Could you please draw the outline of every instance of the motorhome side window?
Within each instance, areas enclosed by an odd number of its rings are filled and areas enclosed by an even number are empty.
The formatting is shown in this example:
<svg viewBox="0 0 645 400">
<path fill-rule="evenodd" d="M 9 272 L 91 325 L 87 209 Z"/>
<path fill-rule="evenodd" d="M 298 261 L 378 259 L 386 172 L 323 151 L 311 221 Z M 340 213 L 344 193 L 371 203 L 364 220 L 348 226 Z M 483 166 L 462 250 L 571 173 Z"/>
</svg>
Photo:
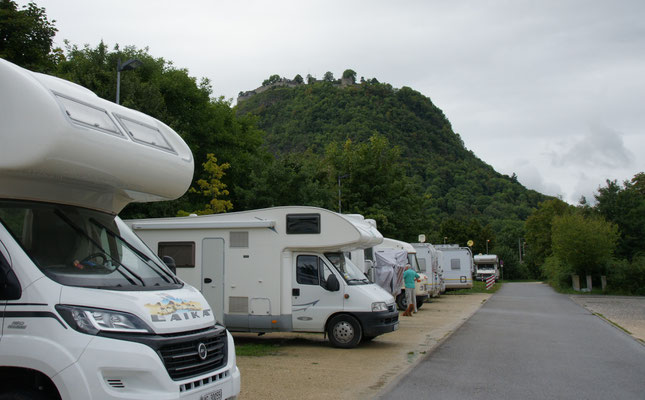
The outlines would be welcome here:
<svg viewBox="0 0 645 400">
<path fill-rule="evenodd" d="M 320 271 L 322 268 L 322 262 L 318 256 L 308 255 L 301 255 L 297 257 L 297 263 L 296 274 L 297 282 L 301 284 L 314 285 L 320 285 Z"/>
<path fill-rule="evenodd" d="M 451 259 L 451 270 L 460 270 L 460 259 Z"/>
<path fill-rule="evenodd" d="M 320 234 L 321 228 L 320 214 L 288 214 L 286 217 L 286 234 Z"/>
<path fill-rule="evenodd" d="M 159 257 L 169 256 L 173 258 L 177 268 L 195 268 L 195 242 L 158 242 L 158 253 Z"/>
</svg>

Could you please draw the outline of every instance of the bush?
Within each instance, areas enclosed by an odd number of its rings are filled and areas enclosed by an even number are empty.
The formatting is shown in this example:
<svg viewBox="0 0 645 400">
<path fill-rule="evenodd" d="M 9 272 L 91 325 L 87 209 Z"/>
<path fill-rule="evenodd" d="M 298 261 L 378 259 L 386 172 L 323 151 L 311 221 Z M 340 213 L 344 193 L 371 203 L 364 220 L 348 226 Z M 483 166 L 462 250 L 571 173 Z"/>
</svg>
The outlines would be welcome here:
<svg viewBox="0 0 645 400">
<path fill-rule="evenodd" d="M 619 294 L 636 295 L 645 295 L 645 256 L 639 256 L 632 259 L 631 263 L 627 260 L 614 260 L 610 266 L 607 278 L 607 290 L 613 293 Z"/>
<path fill-rule="evenodd" d="M 563 263 L 558 257 L 552 255 L 547 258 L 543 266 L 543 275 L 546 276 L 550 285 L 557 289 L 567 289 L 571 287 L 571 274 L 573 273 L 571 268 Z"/>
</svg>

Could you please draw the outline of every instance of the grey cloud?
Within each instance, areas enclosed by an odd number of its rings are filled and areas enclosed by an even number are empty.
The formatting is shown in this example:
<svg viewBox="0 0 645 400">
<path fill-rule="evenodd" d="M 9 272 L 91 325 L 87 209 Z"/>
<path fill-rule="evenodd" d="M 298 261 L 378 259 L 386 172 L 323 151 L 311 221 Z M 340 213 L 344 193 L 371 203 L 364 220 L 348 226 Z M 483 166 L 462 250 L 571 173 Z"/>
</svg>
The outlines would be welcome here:
<svg viewBox="0 0 645 400">
<path fill-rule="evenodd" d="M 588 133 L 580 140 L 571 145 L 569 149 L 562 152 L 555 151 L 551 155 L 553 165 L 558 167 L 573 166 L 578 166 L 618 168 L 624 168 L 634 165 L 634 155 L 630 150 L 625 147 L 621 133 L 605 126 L 596 125 L 591 127 Z"/>
</svg>

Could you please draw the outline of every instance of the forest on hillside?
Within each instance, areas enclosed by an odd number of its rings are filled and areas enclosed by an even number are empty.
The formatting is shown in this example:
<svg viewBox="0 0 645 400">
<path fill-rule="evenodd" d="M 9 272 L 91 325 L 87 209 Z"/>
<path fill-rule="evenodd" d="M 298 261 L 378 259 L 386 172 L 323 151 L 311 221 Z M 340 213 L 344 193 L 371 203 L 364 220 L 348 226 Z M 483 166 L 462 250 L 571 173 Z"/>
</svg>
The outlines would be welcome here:
<svg viewBox="0 0 645 400">
<path fill-rule="evenodd" d="M 298 85 L 275 86 L 235 104 L 215 95 L 208 79 L 197 79 L 170 61 L 131 46 L 99 44 L 81 47 L 67 43 L 65 49 L 52 47 L 56 26 L 47 19 L 45 10 L 32 3 L 20 9 L 12 0 L 0 0 L 0 57 L 32 70 L 52 74 L 85 86 L 103 98 L 114 101 L 116 93 L 116 68 L 119 60 L 138 59 L 142 65 L 121 75 L 121 104 L 158 118 L 177 131 L 192 149 L 195 160 L 195 177 L 190 191 L 175 201 L 128 205 L 121 215 L 126 218 L 235 211 L 282 205 L 310 205 L 350 213 L 358 213 L 376 220 L 380 231 L 387 237 L 413 242 L 423 233 L 431 243 L 456 243 L 463 246 L 472 239 L 474 253 L 497 253 L 504 262 L 505 278 L 547 278 L 555 285 L 566 286 L 567 277 L 574 271 L 581 274 L 609 274 L 612 285 L 630 294 L 645 288 L 645 250 L 645 177 L 642 173 L 625 182 L 609 181 L 600 189 L 593 207 L 584 202 L 575 207 L 523 187 L 515 177 L 500 174 L 468 150 L 441 110 L 428 97 L 408 87 L 396 88 L 375 78 L 357 81 L 355 71 L 348 69 L 342 75 L 351 81 L 341 85 L 328 71 L 322 81 L 297 79 Z M 280 76 L 273 74 L 264 83 L 276 83 Z"/>
</svg>

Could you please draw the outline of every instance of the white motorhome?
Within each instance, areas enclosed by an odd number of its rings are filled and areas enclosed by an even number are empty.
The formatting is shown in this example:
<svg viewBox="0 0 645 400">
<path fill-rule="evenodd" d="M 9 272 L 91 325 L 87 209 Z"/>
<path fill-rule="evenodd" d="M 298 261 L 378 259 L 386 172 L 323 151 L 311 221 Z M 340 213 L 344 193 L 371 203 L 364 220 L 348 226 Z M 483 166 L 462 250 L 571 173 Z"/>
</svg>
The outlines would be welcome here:
<svg viewBox="0 0 645 400">
<path fill-rule="evenodd" d="M 398 328 L 398 316 L 392 296 L 376 285 L 372 284 L 344 253 L 353 249 L 373 247 L 382 241 L 382 235 L 373 226 L 325 209 L 313 207 L 287 206 L 256 210 L 210 215 L 173 218 L 162 218 L 126 221 L 139 236 L 161 256 L 172 255 L 176 261 L 179 276 L 200 289 L 229 330 L 255 332 L 290 331 L 326 333 L 334 347 L 354 347 L 363 339 L 367 340 Z"/>
<path fill-rule="evenodd" d="M 88 90 L 65 80 L 30 72 L 0 58 L 0 324 L 0 397 L 6 399 L 228 399 L 239 395 L 240 381 L 232 336 L 216 322 L 212 310 L 199 291 L 179 280 L 161 260 L 146 247 L 116 215 L 129 202 L 174 199 L 184 194 L 193 177 L 193 159 L 189 148 L 173 130 L 151 117 L 104 100 Z"/>
<path fill-rule="evenodd" d="M 475 279 L 481 281 L 485 281 L 489 276 L 494 275 L 495 277 L 495 281 L 498 281 L 500 276 L 499 267 L 499 260 L 497 255 L 493 254 L 483 254 L 479 254 L 474 256 Z"/>
<path fill-rule="evenodd" d="M 467 247 L 461 247 L 457 244 L 435 244 L 434 246 L 439 253 L 439 264 L 443 271 L 445 286 L 446 289 L 454 289 L 473 288 L 473 283 L 472 277 L 473 271 L 473 259 L 471 250 Z"/>
<path fill-rule="evenodd" d="M 388 238 L 384 238 L 383 242 L 374 248 L 374 253 L 389 249 L 396 249 L 405 251 L 407 255 L 408 264 L 420 275 L 420 279 L 415 284 L 415 291 L 417 306 L 419 309 L 429 297 L 429 288 L 427 275 L 420 270 L 416 254 L 416 251 L 411 244 L 399 240 Z M 407 306 L 407 301 L 405 295 L 405 288 L 402 286 L 402 290 L 397 299 L 397 304 L 401 309 L 405 309 Z"/>
<path fill-rule="evenodd" d="M 431 297 L 438 297 L 442 292 L 443 272 L 439 264 L 439 252 L 434 247 L 434 246 L 428 243 L 423 242 L 421 243 L 413 243 L 411 244 L 417 252 L 417 258 L 420 270 L 428 275 L 428 285 L 429 287 L 428 292 Z"/>
</svg>

